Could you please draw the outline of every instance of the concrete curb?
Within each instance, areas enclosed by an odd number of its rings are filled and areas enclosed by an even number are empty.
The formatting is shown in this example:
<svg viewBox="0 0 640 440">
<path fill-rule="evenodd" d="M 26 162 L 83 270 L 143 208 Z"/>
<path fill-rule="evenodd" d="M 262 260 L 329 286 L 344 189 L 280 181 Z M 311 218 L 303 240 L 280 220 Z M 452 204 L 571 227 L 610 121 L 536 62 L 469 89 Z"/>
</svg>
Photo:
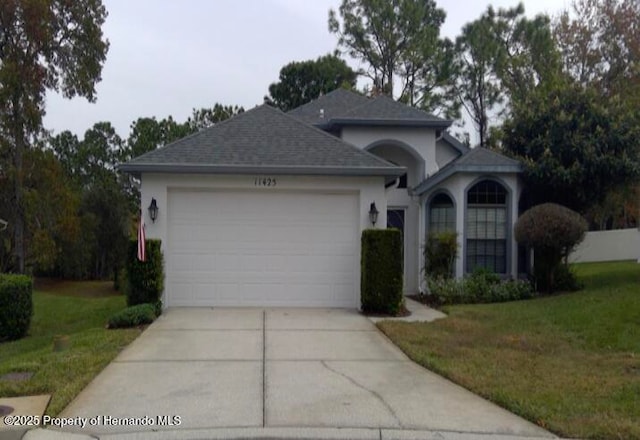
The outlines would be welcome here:
<svg viewBox="0 0 640 440">
<path fill-rule="evenodd" d="M 174 430 L 103 434 L 94 435 L 64 432 L 47 429 L 36 429 L 29 431 L 22 440 L 132 440 L 251 440 L 265 439 L 274 440 L 291 440 L 295 439 L 306 440 L 493 440 L 542 440 L 550 437 L 533 437 L 494 433 L 478 433 L 443 431 L 409 430 L 365 428 L 257 428 L 227 428 Z"/>
</svg>

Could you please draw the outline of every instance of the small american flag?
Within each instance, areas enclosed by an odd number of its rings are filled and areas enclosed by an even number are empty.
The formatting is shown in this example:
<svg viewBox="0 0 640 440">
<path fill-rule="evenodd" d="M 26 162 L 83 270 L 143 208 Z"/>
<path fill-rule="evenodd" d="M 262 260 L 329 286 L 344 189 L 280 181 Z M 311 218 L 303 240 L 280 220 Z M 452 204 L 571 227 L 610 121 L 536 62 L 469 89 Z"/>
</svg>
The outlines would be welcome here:
<svg viewBox="0 0 640 440">
<path fill-rule="evenodd" d="M 137 256 L 138 260 L 142 262 L 146 261 L 145 238 L 145 231 L 144 216 L 141 210 L 140 220 L 138 229 L 137 244 Z"/>
</svg>

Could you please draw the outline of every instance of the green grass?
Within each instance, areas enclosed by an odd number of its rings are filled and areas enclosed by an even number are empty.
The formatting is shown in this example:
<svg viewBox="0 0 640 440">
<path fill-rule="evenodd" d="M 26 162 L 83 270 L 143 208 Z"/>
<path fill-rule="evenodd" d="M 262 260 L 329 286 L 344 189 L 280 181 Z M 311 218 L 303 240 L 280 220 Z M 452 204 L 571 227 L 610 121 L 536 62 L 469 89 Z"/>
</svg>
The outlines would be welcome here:
<svg viewBox="0 0 640 440">
<path fill-rule="evenodd" d="M 445 308 L 450 317 L 435 322 L 415 324 L 387 321 L 378 326 L 415 361 L 545 428 L 563 436 L 599 439 L 640 439 L 640 265 L 634 262 L 576 264 L 577 277 L 586 285 L 583 291 L 532 300 L 497 304 L 453 306 Z"/>
<path fill-rule="evenodd" d="M 46 414 L 56 415 L 127 345 L 139 335 L 140 329 L 116 330 L 106 330 L 105 325 L 110 315 L 126 307 L 125 297 L 112 290 L 110 282 L 62 282 L 48 281 L 37 283 L 34 293 L 34 313 L 28 336 L 18 341 L 0 343 L 0 375 L 11 372 L 33 372 L 34 376 L 30 380 L 19 382 L 0 381 L 0 397 L 10 397 L 43 394 L 51 394 L 52 398 Z M 53 340 L 58 335 L 68 335 L 71 348 L 60 352 L 53 352 Z"/>
</svg>

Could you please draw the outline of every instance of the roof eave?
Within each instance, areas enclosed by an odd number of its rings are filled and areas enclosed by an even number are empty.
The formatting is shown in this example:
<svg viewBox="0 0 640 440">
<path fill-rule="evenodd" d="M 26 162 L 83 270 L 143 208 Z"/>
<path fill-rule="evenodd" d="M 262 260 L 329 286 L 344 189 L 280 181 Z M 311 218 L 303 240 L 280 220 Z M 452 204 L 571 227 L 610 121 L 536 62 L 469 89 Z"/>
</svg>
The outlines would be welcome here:
<svg viewBox="0 0 640 440">
<path fill-rule="evenodd" d="M 258 166 L 236 165 L 215 165 L 193 164 L 160 164 L 126 163 L 118 166 L 118 170 L 131 174 L 139 178 L 142 173 L 194 174 L 217 174 L 226 175 L 235 174 L 248 175 L 263 174 L 286 175 L 347 176 L 378 176 L 397 177 L 407 172 L 406 168 L 402 167 L 337 167 L 329 166 L 325 167 L 311 166 L 274 166 L 262 165 Z"/>
</svg>

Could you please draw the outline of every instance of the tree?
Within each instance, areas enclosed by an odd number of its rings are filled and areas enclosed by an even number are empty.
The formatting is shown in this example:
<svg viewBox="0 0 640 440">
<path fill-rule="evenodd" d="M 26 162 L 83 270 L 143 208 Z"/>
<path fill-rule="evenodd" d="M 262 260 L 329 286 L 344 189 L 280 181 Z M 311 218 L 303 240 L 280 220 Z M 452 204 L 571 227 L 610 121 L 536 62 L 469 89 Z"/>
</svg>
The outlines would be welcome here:
<svg viewBox="0 0 640 440">
<path fill-rule="evenodd" d="M 640 174 L 638 139 L 640 135 L 640 127 L 624 105 L 615 99 L 605 101 L 592 89 L 573 83 L 564 83 L 549 91 L 532 93 L 527 101 L 514 106 L 511 117 L 505 122 L 503 129 L 503 149 L 523 162 L 525 184 L 530 192 L 532 204 L 554 202 L 570 208 L 582 214 L 591 206 L 602 201 L 610 190 L 634 183 Z"/>
<path fill-rule="evenodd" d="M 552 203 L 546 203 L 535 206 L 524 213 L 517 221 L 514 227 L 514 234 L 517 242 L 533 249 L 535 257 L 535 275 L 538 291 L 546 291 L 550 293 L 557 289 L 573 289 L 577 284 L 573 275 L 566 266 L 567 258 L 572 251 L 584 238 L 587 228 L 587 223 L 579 214 L 563 206 Z M 564 272 L 560 268 L 564 259 Z M 558 274 L 562 274 L 561 279 L 555 279 Z"/>
<path fill-rule="evenodd" d="M 640 95 L 640 63 L 640 3 L 636 0 L 575 0 L 570 10 L 564 11 L 554 24 L 554 33 L 560 50 L 565 71 L 581 84 L 596 86 L 601 93 L 608 96 L 619 94 L 624 98 L 633 89 L 637 105 Z"/>
<path fill-rule="evenodd" d="M 329 12 L 329 31 L 338 35 L 338 46 L 346 49 L 347 53 L 354 58 L 359 59 L 367 65 L 367 69 L 359 72 L 372 80 L 376 90 L 390 96 L 394 95 L 394 77 L 398 75 L 402 79 L 401 97 L 411 105 L 423 107 L 440 103 L 442 99 L 433 99 L 437 89 L 448 79 L 446 63 L 452 60 L 445 51 L 451 46 L 439 38 L 439 32 L 446 15 L 444 11 L 438 8 L 433 0 L 343 0 L 337 12 L 331 8 Z"/>
<path fill-rule="evenodd" d="M 532 19 L 526 18 L 523 4 L 521 2 L 517 7 L 506 9 L 499 9 L 493 20 L 493 29 L 499 45 L 499 52 L 495 64 L 496 73 L 509 103 L 525 100 L 530 91 L 538 87 L 549 87 L 554 84 L 561 70 L 560 56 L 554 40 L 549 17 L 543 14 L 539 14 Z"/>
<path fill-rule="evenodd" d="M 192 116 L 188 118 L 185 124 L 187 132 L 194 133 L 203 129 L 211 127 L 218 123 L 244 112 L 244 108 L 236 105 L 223 105 L 215 102 L 214 107 L 210 108 L 193 109 Z M 169 137 L 175 137 L 172 132 Z"/>
<path fill-rule="evenodd" d="M 485 147 L 489 144 L 491 131 L 490 116 L 504 117 L 514 103 L 525 100 L 528 94 L 534 89 L 553 86 L 560 71 L 559 57 L 552 36 L 549 17 L 541 14 L 530 20 L 524 14 L 524 7 L 521 3 L 515 8 L 494 10 L 491 6 L 476 20 L 464 26 L 461 34 L 456 40 L 456 53 L 454 73 L 458 75 L 455 85 L 455 94 L 469 115 L 478 133 L 480 146 Z"/>
<path fill-rule="evenodd" d="M 356 85 L 357 74 L 347 65 L 345 61 L 334 55 L 328 54 L 317 59 L 298 62 L 292 62 L 282 67 L 279 76 L 279 82 L 273 83 L 269 86 L 270 99 L 280 109 L 285 112 L 300 106 L 336 89 L 342 87 L 353 89 Z"/>
<path fill-rule="evenodd" d="M 489 127 L 489 112 L 504 102 L 504 95 L 495 68 L 496 63 L 501 54 L 501 48 L 496 37 L 494 27 L 494 15 L 490 7 L 489 11 L 473 22 L 469 23 L 463 27 L 461 36 L 456 39 L 456 70 L 458 75 L 455 87 L 457 99 L 467 112 L 473 123 L 479 136 L 479 146 L 486 147 L 488 141 Z"/>
<path fill-rule="evenodd" d="M 65 97 L 82 96 L 91 101 L 95 100 L 95 84 L 99 81 L 108 48 L 108 42 L 103 38 L 101 27 L 105 20 L 107 13 L 100 0 L 79 0 L 75 1 L 55 0 L 30 1 L 24 0 L 7 0 L 0 3 L 0 146 L 4 157 L 8 158 L 1 166 L 8 174 L 13 192 L 11 220 L 13 226 L 16 269 L 20 272 L 25 272 L 25 236 L 24 165 L 25 152 L 42 127 L 42 119 L 45 109 L 45 95 L 48 90 L 60 91 Z"/>
<path fill-rule="evenodd" d="M 79 198 L 71 182 L 60 163 L 51 151 L 40 148 L 25 149 L 23 170 L 24 174 L 24 213 L 25 229 L 24 238 L 26 245 L 25 261 L 28 266 L 33 268 L 37 271 L 50 271 L 54 268 L 60 254 L 62 242 L 77 240 L 79 236 L 79 220 L 76 216 Z M 5 254 L 0 272 L 15 269 L 13 261 Z M 4 188 L 8 191 L 1 191 L 6 197 L 11 197 L 12 191 L 8 188 Z M 11 251 L 15 245 L 14 243 L 1 252 Z M 10 209 L 10 206 L 3 203 L 1 207 Z"/>
</svg>

